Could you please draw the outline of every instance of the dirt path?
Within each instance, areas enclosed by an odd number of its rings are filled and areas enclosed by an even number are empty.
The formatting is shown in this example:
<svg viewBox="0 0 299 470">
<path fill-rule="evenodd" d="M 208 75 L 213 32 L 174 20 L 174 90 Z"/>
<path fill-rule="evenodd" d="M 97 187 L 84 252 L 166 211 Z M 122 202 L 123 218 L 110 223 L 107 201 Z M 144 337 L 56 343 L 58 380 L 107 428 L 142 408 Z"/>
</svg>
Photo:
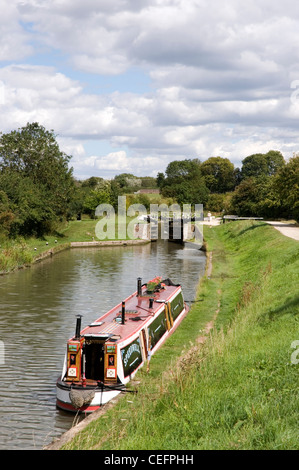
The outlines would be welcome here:
<svg viewBox="0 0 299 470">
<path fill-rule="evenodd" d="M 282 233 L 284 235 L 288 237 L 299 241 L 299 227 L 298 227 L 294 224 L 290 223 L 276 222 L 266 221 L 267 224 L 271 225 L 276 229 Z"/>
</svg>

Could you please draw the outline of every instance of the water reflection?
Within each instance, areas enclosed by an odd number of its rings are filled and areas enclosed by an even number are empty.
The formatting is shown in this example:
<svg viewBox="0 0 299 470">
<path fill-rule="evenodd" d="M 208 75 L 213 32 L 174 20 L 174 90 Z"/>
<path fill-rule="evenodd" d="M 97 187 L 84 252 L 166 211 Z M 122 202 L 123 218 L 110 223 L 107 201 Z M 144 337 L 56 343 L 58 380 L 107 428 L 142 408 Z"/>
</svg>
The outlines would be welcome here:
<svg viewBox="0 0 299 470">
<path fill-rule="evenodd" d="M 0 278 L 0 339 L 5 345 L 5 364 L 0 366 L 0 449 L 39 449 L 71 427 L 74 416 L 56 409 L 55 383 L 62 367 L 66 341 L 75 332 L 75 316 L 78 312 L 83 315 L 83 327 L 95 319 L 136 290 L 136 278 L 140 277 L 145 281 L 157 275 L 170 278 L 175 282 L 182 282 L 185 298 L 194 298 L 198 281 L 205 269 L 205 257 L 202 252 L 161 240 L 148 245 L 132 247 L 94 248 L 76 249 L 60 253 L 55 257 L 31 268 Z"/>
</svg>

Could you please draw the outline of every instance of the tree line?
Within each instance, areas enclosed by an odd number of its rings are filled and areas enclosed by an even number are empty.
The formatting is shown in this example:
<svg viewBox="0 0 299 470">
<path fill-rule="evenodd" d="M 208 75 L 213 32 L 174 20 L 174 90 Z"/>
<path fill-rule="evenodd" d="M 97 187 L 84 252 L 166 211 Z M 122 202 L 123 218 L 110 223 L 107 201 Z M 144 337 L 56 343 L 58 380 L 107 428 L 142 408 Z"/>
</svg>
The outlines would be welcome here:
<svg viewBox="0 0 299 470">
<path fill-rule="evenodd" d="M 140 189 L 157 188 L 156 177 L 137 177 L 132 174 L 122 173 L 110 181 L 96 176 L 83 181 L 77 180 L 73 175 L 73 170 L 69 165 L 71 158 L 60 150 L 53 130 L 47 130 L 37 123 L 29 123 L 24 127 L 0 136 L 0 235 L 12 237 L 21 236 L 35 236 L 40 237 L 45 234 L 55 232 L 62 222 L 76 218 L 80 218 L 83 213 L 94 218 L 96 207 L 102 203 L 110 203 L 117 209 L 118 195 L 129 194 L 128 201 L 148 205 L 148 200 L 144 194 L 134 195 Z"/>
<path fill-rule="evenodd" d="M 96 207 L 102 203 L 109 203 L 117 210 L 118 196 L 127 194 L 127 204 L 140 203 L 149 209 L 150 203 L 158 203 L 203 204 L 205 209 L 213 212 L 232 213 L 241 216 L 253 216 L 269 218 L 291 218 L 299 220 L 299 156 L 296 155 L 287 162 L 279 151 L 272 150 L 267 153 L 250 155 L 243 160 L 241 168 L 236 168 L 228 158 L 212 157 L 202 162 L 198 158 L 173 161 L 168 165 L 164 173 L 158 173 L 157 177 L 140 177 L 127 173 L 122 173 L 109 180 L 93 176 L 81 182 L 73 177 L 73 169 L 69 167 L 71 157 L 61 152 L 53 130 L 49 131 L 37 123 L 29 123 L 24 127 L 0 136 L 0 234 L 12 237 L 19 236 L 38 236 L 55 231 L 61 222 L 86 215 L 94 217 Z M 153 198 L 138 192 L 138 190 L 159 188 L 161 194 Z"/>
<path fill-rule="evenodd" d="M 158 173 L 157 182 L 163 196 L 177 197 L 179 203 L 186 201 L 190 203 L 202 203 L 207 210 L 216 212 L 229 213 L 246 217 L 254 216 L 273 219 L 282 218 L 299 220 L 299 155 L 294 155 L 287 163 L 280 151 L 272 150 L 264 154 L 260 153 L 251 155 L 243 159 L 241 168 L 235 168 L 234 164 L 227 158 L 217 157 L 211 157 L 202 163 L 197 159 L 188 159 L 181 161 L 173 161 L 167 167 L 165 173 Z"/>
</svg>

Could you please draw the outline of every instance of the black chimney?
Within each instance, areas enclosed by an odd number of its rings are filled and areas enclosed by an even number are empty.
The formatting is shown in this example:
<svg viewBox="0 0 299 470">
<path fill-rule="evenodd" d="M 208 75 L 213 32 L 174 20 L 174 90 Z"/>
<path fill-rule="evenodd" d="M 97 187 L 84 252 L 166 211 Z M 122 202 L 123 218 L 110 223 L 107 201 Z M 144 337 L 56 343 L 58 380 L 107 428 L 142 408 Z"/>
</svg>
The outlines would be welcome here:
<svg viewBox="0 0 299 470">
<path fill-rule="evenodd" d="M 124 326 L 125 322 L 125 303 L 123 300 L 122 305 L 122 323 Z"/>
<path fill-rule="evenodd" d="M 75 339 L 80 339 L 81 325 L 81 321 L 82 315 L 77 315 L 76 328 Z"/>
<path fill-rule="evenodd" d="M 142 278 L 139 277 L 137 280 L 137 296 L 141 296 L 142 294 L 142 285 L 141 287 Z"/>
</svg>

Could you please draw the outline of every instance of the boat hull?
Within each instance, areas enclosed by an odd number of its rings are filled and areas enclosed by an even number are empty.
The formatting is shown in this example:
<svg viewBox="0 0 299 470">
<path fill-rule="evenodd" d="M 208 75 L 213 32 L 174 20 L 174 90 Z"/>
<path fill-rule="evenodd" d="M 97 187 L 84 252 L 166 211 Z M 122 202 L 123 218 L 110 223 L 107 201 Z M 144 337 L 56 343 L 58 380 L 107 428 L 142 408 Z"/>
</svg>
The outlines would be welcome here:
<svg viewBox="0 0 299 470">
<path fill-rule="evenodd" d="M 78 386 L 74 388 L 69 385 L 67 385 L 59 379 L 56 384 L 56 404 L 58 408 L 68 412 L 79 413 L 90 413 L 98 409 L 116 397 L 121 393 L 121 389 L 112 389 L 112 390 L 107 387 L 96 388 L 92 387 L 82 387 Z M 75 405 L 71 397 L 71 390 L 79 392 L 86 392 L 90 391 L 94 393 L 94 396 L 91 402 L 78 407 Z"/>
</svg>

